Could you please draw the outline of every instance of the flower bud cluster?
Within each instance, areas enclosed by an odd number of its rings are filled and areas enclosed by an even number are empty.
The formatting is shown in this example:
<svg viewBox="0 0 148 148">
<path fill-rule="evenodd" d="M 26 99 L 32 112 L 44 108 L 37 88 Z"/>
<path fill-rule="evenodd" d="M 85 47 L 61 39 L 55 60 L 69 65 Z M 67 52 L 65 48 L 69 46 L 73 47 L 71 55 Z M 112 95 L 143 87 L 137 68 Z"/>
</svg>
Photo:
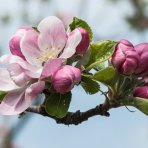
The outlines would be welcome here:
<svg viewBox="0 0 148 148">
<path fill-rule="evenodd" d="M 131 75 L 144 76 L 148 74 L 148 43 L 141 43 L 135 46 L 130 42 L 126 40 L 121 40 L 117 45 L 115 48 L 115 51 L 112 56 L 111 61 L 113 65 L 118 71 L 120 73 L 126 75 Z"/>
<path fill-rule="evenodd" d="M 128 76 L 133 75 L 131 76 L 141 77 L 145 82 L 144 81 L 144 86 L 138 86 L 134 88 L 133 95 L 135 97 L 148 98 L 148 87 L 147 83 L 148 81 L 146 76 L 148 75 L 148 43 L 141 43 L 135 46 L 130 42 L 127 40 L 122 39 L 117 45 L 116 44 L 115 50 L 111 58 L 111 62 L 116 69 L 121 74 Z"/>
</svg>

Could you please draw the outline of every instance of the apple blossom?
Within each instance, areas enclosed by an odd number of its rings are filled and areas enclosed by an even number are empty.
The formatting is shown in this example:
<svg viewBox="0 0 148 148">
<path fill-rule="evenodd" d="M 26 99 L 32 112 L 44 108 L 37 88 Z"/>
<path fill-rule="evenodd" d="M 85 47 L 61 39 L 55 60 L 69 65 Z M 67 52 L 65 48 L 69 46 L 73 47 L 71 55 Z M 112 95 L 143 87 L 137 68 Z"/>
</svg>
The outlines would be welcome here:
<svg viewBox="0 0 148 148">
<path fill-rule="evenodd" d="M 52 61 L 52 59 L 60 58 L 64 58 L 65 59 L 70 58 L 73 54 L 77 53 L 78 54 L 84 54 L 86 51 L 89 45 L 89 36 L 87 32 L 87 31 L 82 28 L 78 27 L 73 31 L 68 34 L 66 33 L 64 25 L 57 17 L 51 16 L 42 20 L 39 24 L 37 28 L 39 32 L 29 27 L 25 27 L 20 29 L 12 38 L 10 42 L 10 48 L 12 52 L 13 53 L 18 56 L 23 57 L 31 66 L 36 67 L 37 71 L 41 73 L 46 77 L 44 73 L 40 72 L 44 69 L 44 65 L 46 62 L 46 68 L 48 63 L 51 64 L 47 61 Z M 42 71 L 46 71 L 48 70 L 44 70 Z"/>
<path fill-rule="evenodd" d="M 64 58 L 66 59 L 70 57 L 76 52 L 76 48 L 82 39 L 81 31 L 77 30 L 71 35 L 67 35 L 64 25 L 57 17 L 51 16 L 42 20 L 39 24 L 37 28 L 39 32 L 38 32 L 34 30 L 28 30 L 25 34 L 21 41 L 21 45 L 20 43 L 21 50 L 24 56 L 28 62 L 29 63 L 33 65 L 37 65 L 41 66 L 45 63 L 50 59 L 53 59 L 59 57 Z"/>
<path fill-rule="evenodd" d="M 76 84 L 80 82 L 81 78 L 81 71 L 77 68 L 76 68 L 72 66 L 66 65 L 61 67 L 53 74 L 52 78 L 51 76 L 51 81 L 55 90 L 60 93 L 63 94 L 70 91 L 74 86 Z"/>
<path fill-rule="evenodd" d="M 79 30 L 75 30 L 73 34 L 68 36 L 66 32 L 63 24 L 57 17 L 52 16 L 42 20 L 39 24 L 37 28 L 39 32 L 29 27 L 23 27 L 18 30 L 15 35 L 11 38 L 10 43 L 10 48 L 12 55 L 5 55 L 0 58 L 0 64 L 6 64 L 8 67 L 0 69 L 1 74 L 0 83 L 0 90 L 7 93 L 3 99 L 0 105 L 0 114 L 7 115 L 18 114 L 24 111 L 31 104 L 31 100 L 35 99 L 36 96 L 42 92 L 45 87 L 45 82 L 40 79 L 52 76 L 62 65 L 63 61 L 63 58 L 68 58 L 72 56 L 76 52 L 76 48 L 79 44 L 82 39 L 81 34 Z M 70 90 L 73 86 L 77 80 L 77 76 L 76 79 L 73 75 L 73 81 L 69 89 Z M 76 72 L 73 74 L 76 75 Z"/>
<path fill-rule="evenodd" d="M 124 40 L 122 40 L 116 45 L 115 50 L 111 58 L 111 61 L 114 67 L 116 67 L 119 72 L 123 74 L 128 75 L 134 74 L 136 70 L 139 65 L 139 62 L 140 58 L 138 54 L 134 48 L 134 46 L 129 41 L 122 39 Z"/>
</svg>

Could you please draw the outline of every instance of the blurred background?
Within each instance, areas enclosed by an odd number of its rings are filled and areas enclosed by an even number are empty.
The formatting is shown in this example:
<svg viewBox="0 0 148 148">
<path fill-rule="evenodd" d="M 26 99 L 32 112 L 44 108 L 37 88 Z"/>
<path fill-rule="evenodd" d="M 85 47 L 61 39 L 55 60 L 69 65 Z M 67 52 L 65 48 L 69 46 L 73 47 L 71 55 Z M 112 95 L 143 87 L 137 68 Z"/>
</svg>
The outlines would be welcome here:
<svg viewBox="0 0 148 148">
<path fill-rule="evenodd" d="M 72 126 L 58 125 L 52 119 L 37 115 L 28 113 L 20 118 L 18 116 L 8 117 L 0 117 L 0 148 L 83 148 L 128 148 L 148 148 L 148 117 L 134 108 L 129 107 L 134 113 L 129 112 L 124 106 L 122 108 L 110 110 L 111 115 L 109 118 L 97 116 L 92 118 L 78 126 Z M 0 55 L 9 53 L 9 38 L 15 33 L 16 29 L 23 25 L 35 26 L 41 20 L 45 17 L 51 15 L 55 15 L 62 19 L 66 27 L 70 21 L 74 15 L 85 20 L 86 20 L 91 27 L 94 33 L 94 40 L 109 39 L 117 41 L 123 38 L 129 39 L 132 43 L 137 44 L 141 42 L 148 42 L 148 0 L 74 0 L 5 0 L 1 0 L 0 7 Z M 76 87 L 73 91 L 73 97 L 69 111 L 75 111 L 78 109 L 84 111 L 93 107 L 102 102 L 104 98 L 100 94 L 92 95 L 86 95 L 81 87 Z"/>
</svg>

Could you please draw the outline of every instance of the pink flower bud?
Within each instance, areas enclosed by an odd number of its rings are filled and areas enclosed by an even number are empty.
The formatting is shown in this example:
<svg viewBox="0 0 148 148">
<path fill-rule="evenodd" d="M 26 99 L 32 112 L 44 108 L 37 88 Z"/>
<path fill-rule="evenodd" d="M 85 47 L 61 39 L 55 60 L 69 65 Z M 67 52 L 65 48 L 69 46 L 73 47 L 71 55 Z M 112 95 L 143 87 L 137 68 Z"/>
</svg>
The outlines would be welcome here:
<svg viewBox="0 0 148 148">
<path fill-rule="evenodd" d="M 139 87 L 136 87 L 133 94 L 135 98 L 136 97 L 147 98 L 148 100 L 148 86 L 143 86 Z"/>
<path fill-rule="evenodd" d="M 81 78 L 81 73 L 80 69 L 76 68 L 72 66 L 66 65 L 67 66 L 63 66 L 58 69 L 53 75 L 51 78 L 52 83 L 55 90 L 60 93 L 63 94 L 70 91 L 74 86 L 76 84 L 80 82 Z"/>
<path fill-rule="evenodd" d="M 76 54 L 85 54 L 89 46 L 90 40 L 88 32 L 84 29 L 80 27 L 79 27 L 75 29 L 78 29 L 82 37 L 81 41 L 80 42 L 76 48 Z"/>
<path fill-rule="evenodd" d="M 119 72 L 126 75 L 130 75 L 134 73 L 139 63 L 139 56 L 135 49 L 134 50 L 134 46 L 129 41 L 125 40 L 121 40 L 117 45 L 111 59 L 111 61 L 114 67 L 116 67 Z"/>
<path fill-rule="evenodd" d="M 20 46 L 20 42 L 22 38 L 25 34 L 27 30 L 31 29 L 33 28 L 26 26 L 22 26 L 24 27 L 19 28 L 15 34 L 11 37 L 9 44 L 10 50 L 13 55 L 16 55 L 24 59 L 25 59 L 25 58 L 21 51 Z"/>
<path fill-rule="evenodd" d="M 142 43 L 135 46 L 136 53 L 137 52 L 138 53 L 140 58 L 139 62 L 139 66 L 137 68 L 135 72 L 135 74 L 142 75 L 147 75 L 148 73 L 148 43 Z"/>
</svg>

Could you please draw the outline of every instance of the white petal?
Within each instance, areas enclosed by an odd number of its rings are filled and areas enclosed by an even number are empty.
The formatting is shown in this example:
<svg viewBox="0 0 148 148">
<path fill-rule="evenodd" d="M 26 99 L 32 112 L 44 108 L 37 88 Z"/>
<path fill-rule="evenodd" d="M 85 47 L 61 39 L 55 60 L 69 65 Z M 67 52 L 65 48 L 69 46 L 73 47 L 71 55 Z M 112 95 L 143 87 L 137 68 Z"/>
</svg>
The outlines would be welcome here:
<svg viewBox="0 0 148 148">
<path fill-rule="evenodd" d="M 5 67 L 9 64 L 19 64 L 22 68 L 26 70 L 26 74 L 33 78 L 39 78 L 41 74 L 42 69 L 43 67 L 38 66 L 34 66 L 30 64 L 21 58 L 17 56 L 13 55 L 5 55 L 1 57 L 0 58 L 0 63 L 2 67 L 6 66 Z"/>
<path fill-rule="evenodd" d="M 20 65 L 15 63 L 16 64 L 10 64 L 7 69 L 8 69 L 9 73 L 11 78 L 15 83 L 16 84 L 19 86 L 23 86 L 27 84 L 29 80 L 33 79 L 27 75 L 26 70 L 23 69 Z"/>
<path fill-rule="evenodd" d="M 64 25 L 61 20 L 54 16 L 49 16 L 51 17 L 48 17 L 44 19 L 39 23 L 38 28 L 38 29 L 40 33 L 38 41 L 39 47 L 42 50 L 44 50 L 48 48 L 50 50 L 52 48 L 59 49 L 60 52 L 64 47 L 66 42 L 66 33 Z"/>
<path fill-rule="evenodd" d="M 26 32 L 24 36 L 21 40 L 21 41 L 20 45 L 21 49 L 22 52 L 25 57 L 25 58 L 28 62 L 29 63 L 32 65 L 38 66 L 36 65 L 40 66 L 42 65 L 42 61 L 39 60 L 41 53 L 41 52 L 38 46 L 38 33 L 34 30 L 30 30 Z"/>
<path fill-rule="evenodd" d="M 76 50 L 76 48 L 82 39 L 82 37 L 80 31 L 77 29 L 76 29 L 69 34 L 65 49 L 64 50 L 60 57 L 61 58 L 69 58 L 73 55 L 75 54 Z"/>
<path fill-rule="evenodd" d="M 37 82 L 31 85 L 27 88 L 28 87 L 24 87 L 16 91 L 9 92 L 4 98 L 0 105 L 0 115 L 14 115 L 19 114 L 26 110 L 31 104 L 34 99 L 36 99 L 36 98 L 43 90 L 45 86 L 45 83 L 42 81 L 38 81 L 40 82 Z"/>
<path fill-rule="evenodd" d="M 19 88 L 12 80 L 7 69 L 5 68 L 0 68 L 0 91 L 7 91 L 5 92 L 9 91 L 14 90 Z"/>
</svg>

